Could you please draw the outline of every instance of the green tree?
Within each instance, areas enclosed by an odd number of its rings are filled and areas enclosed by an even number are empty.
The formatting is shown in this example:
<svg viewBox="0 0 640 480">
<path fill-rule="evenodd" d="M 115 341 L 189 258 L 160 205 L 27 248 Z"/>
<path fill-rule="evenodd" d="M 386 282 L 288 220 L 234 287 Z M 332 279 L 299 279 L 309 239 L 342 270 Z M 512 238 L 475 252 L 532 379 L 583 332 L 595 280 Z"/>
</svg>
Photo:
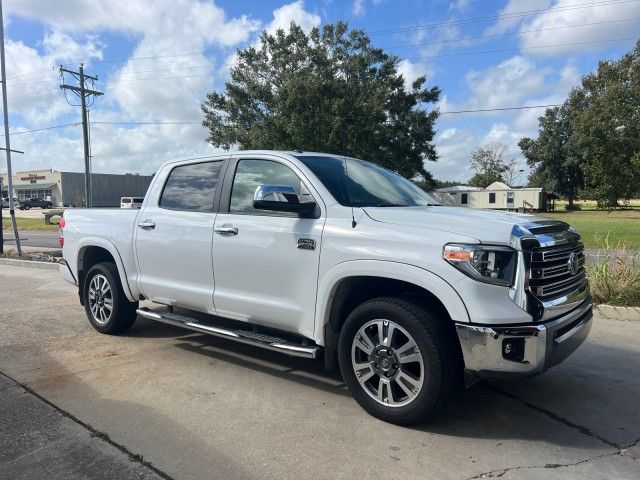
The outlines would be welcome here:
<svg viewBox="0 0 640 480">
<path fill-rule="evenodd" d="M 500 143 L 494 143 L 492 144 L 482 145 L 471 152 L 470 166 L 477 173 L 469 180 L 468 184 L 472 186 L 484 188 L 497 181 L 504 182 L 504 174 L 509 168 L 510 162 L 505 157 L 507 150 L 507 146 Z"/>
<path fill-rule="evenodd" d="M 432 176 L 425 170 L 424 161 L 438 159 L 433 142 L 438 109 L 428 109 L 428 104 L 438 101 L 440 90 L 436 87 L 426 87 L 426 77 L 417 78 L 408 89 L 403 76 L 398 73 L 398 58 L 372 46 L 366 34 L 360 30 L 348 30 L 347 23 L 340 22 L 311 30 L 308 35 L 293 22 L 289 31 L 278 30 L 274 35 L 263 31 L 259 44 L 239 51 L 223 92 L 210 92 L 202 105 L 204 118 L 203 125 L 209 129 L 208 141 L 215 146 L 225 148 L 299 150 L 327 152 L 363 158 L 395 171 L 408 178 L 420 178 L 429 183 Z"/>
<path fill-rule="evenodd" d="M 569 101 L 573 112 L 573 124 L 576 146 L 580 150 L 585 179 L 585 186 L 598 202 L 599 206 L 608 208 L 617 207 L 619 199 L 629 199 L 637 190 L 637 186 L 640 181 L 640 40 L 633 50 L 616 61 L 600 61 L 596 72 L 584 76 L 580 87 L 572 91 Z"/>
<path fill-rule="evenodd" d="M 523 138 L 518 143 L 529 166 L 534 169 L 530 178 L 530 186 L 542 187 L 546 191 L 552 192 L 568 199 L 568 209 L 574 209 L 574 201 L 578 196 L 578 192 L 584 183 L 580 159 L 572 139 L 572 128 L 571 107 L 568 102 L 561 107 L 555 107 L 547 109 L 544 115 L 538 118 L 539 126 L 539 134 L 537 139 Z"/>
</svg>

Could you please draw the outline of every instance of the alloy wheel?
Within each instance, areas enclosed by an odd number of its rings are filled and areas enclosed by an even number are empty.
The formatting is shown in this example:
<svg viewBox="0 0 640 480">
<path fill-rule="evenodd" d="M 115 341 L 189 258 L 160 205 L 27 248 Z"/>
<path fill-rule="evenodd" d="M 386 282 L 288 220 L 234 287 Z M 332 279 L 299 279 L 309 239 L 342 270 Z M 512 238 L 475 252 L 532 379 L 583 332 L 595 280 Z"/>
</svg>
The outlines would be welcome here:
<svg viewBox="0 0 640 480">
<path fill-rule="evenodd" d="M 400 407 L 408 404 L 416 398 L 422 389 L 424 381 L 424 367 L 423 360 L 420 350 L 412 336 L 398 324 L 388 319 L 374 319 L 364 324 L 357 332 L 352 343 L 351 359 L 354 372 L 360 384 L 371 397 L 382 405 L 390 407 Z"/>
<path fill-rule="evenodd" d="M 88 296 L 89 305 L 93 318 L 98 324 L 103 325 L 109 321 L 113 313 L 113 296 L 111 287 L 106 277 L 100 273 L 91 278 L 89 285 Z"/>
</svg>

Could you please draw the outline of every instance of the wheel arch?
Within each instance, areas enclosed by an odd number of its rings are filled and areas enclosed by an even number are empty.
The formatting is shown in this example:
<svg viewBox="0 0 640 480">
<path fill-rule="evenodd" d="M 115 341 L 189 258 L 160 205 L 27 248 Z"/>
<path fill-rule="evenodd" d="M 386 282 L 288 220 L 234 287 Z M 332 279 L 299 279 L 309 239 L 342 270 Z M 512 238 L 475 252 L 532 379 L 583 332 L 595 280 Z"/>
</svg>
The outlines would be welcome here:
<svg viewBox="0 0 640 480">
<path fill-rule="evenodd" d="M 83 290 L 85 276 L 89 269 L 94 265 L 101 262 L 111 262 L 115 264 L 118 272 L 124 293 L 128 300 L 132 302 L 137 301 L 130 288 L 127 278 L 125 267 L 115 245 L 105 239 L 99 238 L 86 238 L 78 248 L 76 268 L 79 288 L 79 292 Z M 80 295 L 82 303 L 83 302 L 82 295 Z"/>
<path fill-rule="evenodd" d="M 317 342 L 325 346 L 327 350 L 335 349 L 342 324 L 348 315 L 356 306 L 369 299 L 379 296 L 410 296 L 418 302 L 440 310 L 448 319 L 458 322 L 469 322 L 469 315 L 462 300 L 454 288 L 442 278 L 427 270 L 410 265 L 396 262 L 361 260 L 341 263 L 329 271 L 320 283 L 317 302 L 315 334 Z"/>
</svg>

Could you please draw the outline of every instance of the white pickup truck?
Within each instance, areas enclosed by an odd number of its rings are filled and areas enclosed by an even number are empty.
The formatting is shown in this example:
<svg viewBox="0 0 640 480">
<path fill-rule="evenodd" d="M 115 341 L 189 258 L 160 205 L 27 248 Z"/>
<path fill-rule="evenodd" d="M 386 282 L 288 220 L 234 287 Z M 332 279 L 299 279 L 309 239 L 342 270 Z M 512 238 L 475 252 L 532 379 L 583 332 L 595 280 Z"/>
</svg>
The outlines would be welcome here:
<svg viewBox="0 0 640 480">
<path fill-rule="evenodd" d="M 310 358 L 323 357 L 328 368 L 339 365 L 343 378 L 358 403 L 372 415 L 396 424 L 420 422 L 445 403 L 466 378 L 511 378 L 535 375 L 562 361 L 586 339 L 592 324 L 592 308 L 579 234 L 566 223 L 531 216 L 441 206 L 407 179 L 365 161 L 320 153 L 246 151 L 205 158 L 168 162 L 157 171 L 140 210 L 70 209 L 65 212 L 59 233 L 64 255 L 59 270 L 66 280 L 78 286 L 80 300 L 92 325 L 100 332 L 113 334 L 125 331 L 140 317 L 291 355 Z M 141 300 L 153 301 L 157 308 L 138 308 Z"/>
</svg>

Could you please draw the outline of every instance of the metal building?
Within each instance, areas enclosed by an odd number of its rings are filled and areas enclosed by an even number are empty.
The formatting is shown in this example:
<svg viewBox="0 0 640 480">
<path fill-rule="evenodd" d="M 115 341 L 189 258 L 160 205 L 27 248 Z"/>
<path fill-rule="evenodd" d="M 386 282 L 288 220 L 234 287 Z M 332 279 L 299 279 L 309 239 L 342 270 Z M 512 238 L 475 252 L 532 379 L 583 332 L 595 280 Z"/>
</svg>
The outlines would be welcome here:
<svg viewBox="0 0 640 480">
<path fill-rule="evenodd" d="M 61 172 L 50 169 L 48 170 L 36 170 L 17 172 L 13 177 L 14 196 L 20 200 L 30 198 L 38 197 L 50 200 L 57 206 L 84 206 L 84 174 L 77 172 Z M 153 176 L 129 174 L 104 174 L 92 173 L 93 207 L 115 207 L 120 205 L 120 198 L 124 196 L 144 196 Z M 2 197 L 8 197 L 7 176 L 4 172 L 2 176 Z"/>
<path fill-rule="evenodd" d="M 542 188 L 513 188 L 501 182 L 495 182 L 484 189 L 474 187 L 464 186 L 446 187 L 430 192 L 443 205 L 484 209 L 493 209 L 527 211 L 547 211 L 553 209 L 553 201 L 557 196 L 543 191 Z"/>
</svg>

